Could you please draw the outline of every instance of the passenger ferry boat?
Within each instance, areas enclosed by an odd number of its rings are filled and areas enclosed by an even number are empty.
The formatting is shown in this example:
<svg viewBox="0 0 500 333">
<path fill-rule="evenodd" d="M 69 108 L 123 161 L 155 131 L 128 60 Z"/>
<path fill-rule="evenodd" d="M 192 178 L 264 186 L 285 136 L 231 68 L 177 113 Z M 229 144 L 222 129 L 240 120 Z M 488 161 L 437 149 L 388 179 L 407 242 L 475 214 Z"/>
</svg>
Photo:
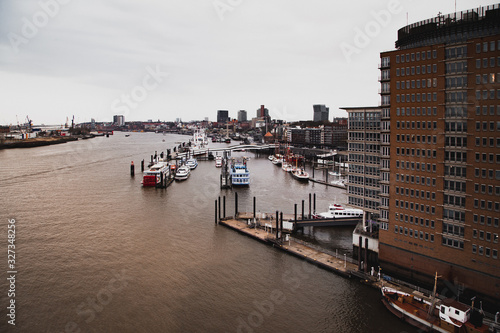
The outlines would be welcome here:
<svg viewBox="0 0 500 333">
<path fill-rule="evenodd" d="M 363 210 L 359 209 L 347 209 L 342 206 L 343 205 L 337 204 L 330 204 L 328 212 L 319 213 L 320 218 L 359 218 L 363 216 Z"/>
<path fill-rule="evenodd" d="M 215 158 L 215 166 L 219 168 L 220 167 L 222 167 L 222 156 L 218 155 Z"/>
<path fill-rule="evenodd" d="M 175 180 L 185 180 L 189 178 L 190 174 L 190 168 L 184 164 L 177 169 L 174 179 L 175 177 Z"/>
<path fill-rule="evenodd" d="M 247 166 L 246 161 L 244 158 L 243 163 L 239 162 L 233 162 L 230 169 L 231 184 L 234 186 L 248 186 L 250 183 L 250 173 Z"/>
<path fill-rule="evenodd" d="M 445 333 L 450 332 L 459 332 L 484 333 L 489 331 L 488 326 L 483 323 L 483 315 L 472 307 L 449 298 L 442 300 L 435 297 L 435 288 L 432 296 L 426 297 L 421 293 L 416 291 L 411 294 L 387 287 L 382 287 L 381 290 L 383 303 L 392 313 L 414 326 L 423 330 Z M 437 281 L 437 272 L 436 274 L 436 283 Z"/>
<path fill-rule="evenodd" d="M 158 162 L 151 166 L 150 169 L 144 172 L 143 177 L 142 183 L 143 187 L 154 187 L 163 180 L 167 179 L 170 175 L 170 168 L 167 162 Z"/>
<path fill-rule="evenodd" d="M 188 167 L 192 170 L 194 170 L 198 165 L 197 159 L 195 158 L 190 158 L 192 159 L 188 159 L 185 164 Z"/>
<path fill-rule="evenodd" d="M 193 156 L 197 155 L 201 155 L 207 153 L 208 149 L 207 147 L 208 145 L 208 139 L 207 137 L 204 129 L 196 129 L 193 134 L 193 138 L 190 142 L 191 146 L 190 151 Z"/>
</svg>

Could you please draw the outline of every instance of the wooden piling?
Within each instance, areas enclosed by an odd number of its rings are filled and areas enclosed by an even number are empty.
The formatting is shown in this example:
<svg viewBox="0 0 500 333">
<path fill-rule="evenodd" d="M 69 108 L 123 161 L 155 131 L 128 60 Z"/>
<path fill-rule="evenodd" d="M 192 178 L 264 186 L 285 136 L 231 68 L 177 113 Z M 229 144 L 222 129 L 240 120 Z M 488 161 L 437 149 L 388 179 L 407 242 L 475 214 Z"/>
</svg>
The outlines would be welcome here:
<svg viewBox="0 0 500 333">
<path fill-rule="evenodd" d="M 304 200 L 302 200 L 302 212 L 301 219 L 304 220 Z"/>
<path fill-rule="evenodd" d="M 132 160 L 130 168 L 130 173 L 133 178 L 135 174 L 135 170 L 134 163 Z"/>
<path fill-rule="evenodd" d="M 223 218 L 227 217 L 226 216 L 226 196 L 223 196 Z"/>
<path fill-rule="evenodd" d="M 218 217 L 220 221 L 221 219 L 221 198 L 219 195 L 218 202 L 218 214 L 219 212 Z"/>
<path fill-rule="evenodd" d="M 144 158 L 141 162 L 141 172 L 144 172 Z"/>
<path fill-rule="evenodd" d="M 218 221 L 217 218 L 217 200 L 215 200 L 215 223 L 216 225 Z"/>
<path fill-rule="evenodd" d="M 276 239 L 280 238 L 279 237 L 279 213 L 280 212 L 276 211 Z"/>
<path fill-rule="evenodd" d="M 311 200 L 312 196 L 310 192 L 309 195 L 309 209 L 308 218 L 311 219 L 311 213 L 312 199 Z"/>
<path fill-rule="evenodd" d="M 313 196 L 313 214 L 316 214 L 316 193 L 314 193 Z"/>
<path fill-rule="evenodd" d="M 256 198 L 254 195 L 253 200 L 253 218 L 256 219 Z"/>
<path fill-rule="evenodd" d="M 294 221 L 297 221 L 297 204 L 294 204 Z"/>
</svg>

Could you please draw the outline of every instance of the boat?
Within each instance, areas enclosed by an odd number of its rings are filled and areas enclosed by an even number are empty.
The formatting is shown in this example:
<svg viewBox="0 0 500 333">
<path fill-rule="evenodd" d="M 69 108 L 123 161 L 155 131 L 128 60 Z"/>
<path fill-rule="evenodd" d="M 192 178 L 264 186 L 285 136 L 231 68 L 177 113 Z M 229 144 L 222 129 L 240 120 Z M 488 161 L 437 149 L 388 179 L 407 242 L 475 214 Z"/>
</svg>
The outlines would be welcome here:
<svg viewBox="0 0 500 333">
<path fill-rule="evenodd" d="M 291 172 L 291 174 L 295 179 L 303 181 L 309 181 L 309 174 L 304 169 L 300 168 L 294 168 Z"/>
<path fill-rule="evenodd" d="M 281 165 L 283 161 L 283 158 L 281 154 L 276 154 L 271 161 L 274 165 Z"/>
<path fill-rule="evenodd" d="M 347 209 L 341 205 L 339 204 L 331 204 L 330 203 L 328 212 L 324 212 L 318 214 L 320 218 L 361 218 L 363 215 L 363 210 L 359 209 Z"/>
<path fill-rule="evenodd" d="M 170 175 L 170 168 L 167 162 L 158 162 L 151 166 L 150 169 L 144 172 L 143 177 L 142 183 L 143 187 L 154 187 L 158 185 L 156 184 L 161 184 L 161 182 L 166 180 Z"/>
<path fill-rule="evenodd" d="M 274 155 L 269 155 L 268 157 L 269 161 L 272 161 L 274 159 Z"/>
<path fill-rule="evenodd" d="M 208 149 L 207 147 L 208 143 L 208 139 L 207 137 L 204 129 L 195 129 L 193 136 L 189 143 L 190 145 L 190 149 L 191 155 L 195 156 L 196 155 L 201 155 L 207 153 Z"/>
<path fill-rule="evenodd" d="M 215 158 L 215 166 L 219 168 L 220 167 L 222 167 L 222 156 L 218 155 Z"/>
<path fill-rule="evenodd" d="M 416 291 L 411 294 L 388 287 L 381 287 L 382 299 L 383 304 L 395 315 L 412 325 L 422 330 L 446 333 L 449 332 L 459 332 L 484 333 L 489 331 L 488 326 L 483 323 L 483 315 L 477 310 L 467 305 L 450 298 L 444 299 L 436 299 L 435 294 L 436 286 L 432 295 L 428 296 Z M 438 276 L 436 272 L 436 282 Z"/>
<path fill-rule="evenodd" d="M 190 168 L 184 164 L 177 169 L 174 179 L 175 177 L 175 180 L 185 180 L 189 178 L 190 174 Z"/>
<path fill-rule="evenodd" d="M 188 169 L 194 170 L 198 165 L 197 159 L 195 158 L 190 158 L 192 159 L 188 159 L 185 163 L 186 166 L 190 168 Z"/>
<path fill-rule="evenodd" d="M 125 134 L 125 137 L 129 137 L 131 135 L 129 134 Z"/>
<path fill-rule="evenodd" d="M 247 166 L 246 159 L 243 159 L 243 162 L 239 162 L 233 161 L 230 170 L 231 184 L 234 186 L 248 186 L 250 183 L 250 173 Z"/>
<path fill-rule="evenodd" d="M 293 167 L 290 163 L 286 162 L 282 162 L 282 170 L 284 170 L 286 172 L 292 172 L 294 168 Z"/>
<path fill-rule="evenodd" d="M 224 141 L 226 144 L 230 144 L 231 143 L 231 139 L 228 137 L 226 137 Z"/>
<path fill-rule="evenodd" d="M 345 184 L 345 180 L 343 179 L 337 179 L 339 180 L 334 180 L 330 182 L 332 185 L 340 188 L 344 188 L 346 187 Z"/>
</svg>

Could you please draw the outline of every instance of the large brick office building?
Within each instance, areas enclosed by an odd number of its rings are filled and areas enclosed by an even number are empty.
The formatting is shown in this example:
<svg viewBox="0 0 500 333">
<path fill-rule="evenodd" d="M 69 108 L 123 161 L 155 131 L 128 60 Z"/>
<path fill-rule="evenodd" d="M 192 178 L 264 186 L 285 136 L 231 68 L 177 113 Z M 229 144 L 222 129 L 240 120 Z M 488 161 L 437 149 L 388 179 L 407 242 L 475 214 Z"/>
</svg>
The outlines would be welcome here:
<svg viewBox="0 0 500 333">
<path fill-rule="evenodd" d="M 406 26 L 399 30 L 395 51 L 381 52 L 380 75 L 381 91 L 380 209 L 379 260 L 382 268 L 402 276 L 432 284 L 435 272 L 459 287 L 500 299 L 499 217 L 500 211 L 500 8 L 496 5 L 438 17 Z"/>
</svg>

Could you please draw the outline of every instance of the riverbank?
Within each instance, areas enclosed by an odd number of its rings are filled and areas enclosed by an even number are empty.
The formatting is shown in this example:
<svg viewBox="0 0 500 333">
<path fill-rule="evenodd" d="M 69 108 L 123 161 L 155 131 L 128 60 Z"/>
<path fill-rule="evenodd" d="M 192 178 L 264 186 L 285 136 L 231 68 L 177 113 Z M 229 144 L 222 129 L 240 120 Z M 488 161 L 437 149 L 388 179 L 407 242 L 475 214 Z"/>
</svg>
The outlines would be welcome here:
<svg viewBox="0 0 500 333">
<path fill-rule="evenodd" d="M 78 137 L 39 137 L 41 138 L 36 138 L 20 140 L 7 140 L 4 142 L 0 143 L 0 149 L 26 148 L 31 148 L 35 147 L 51 145 L 64 143 L 78 140 Z"/>
</svg>

